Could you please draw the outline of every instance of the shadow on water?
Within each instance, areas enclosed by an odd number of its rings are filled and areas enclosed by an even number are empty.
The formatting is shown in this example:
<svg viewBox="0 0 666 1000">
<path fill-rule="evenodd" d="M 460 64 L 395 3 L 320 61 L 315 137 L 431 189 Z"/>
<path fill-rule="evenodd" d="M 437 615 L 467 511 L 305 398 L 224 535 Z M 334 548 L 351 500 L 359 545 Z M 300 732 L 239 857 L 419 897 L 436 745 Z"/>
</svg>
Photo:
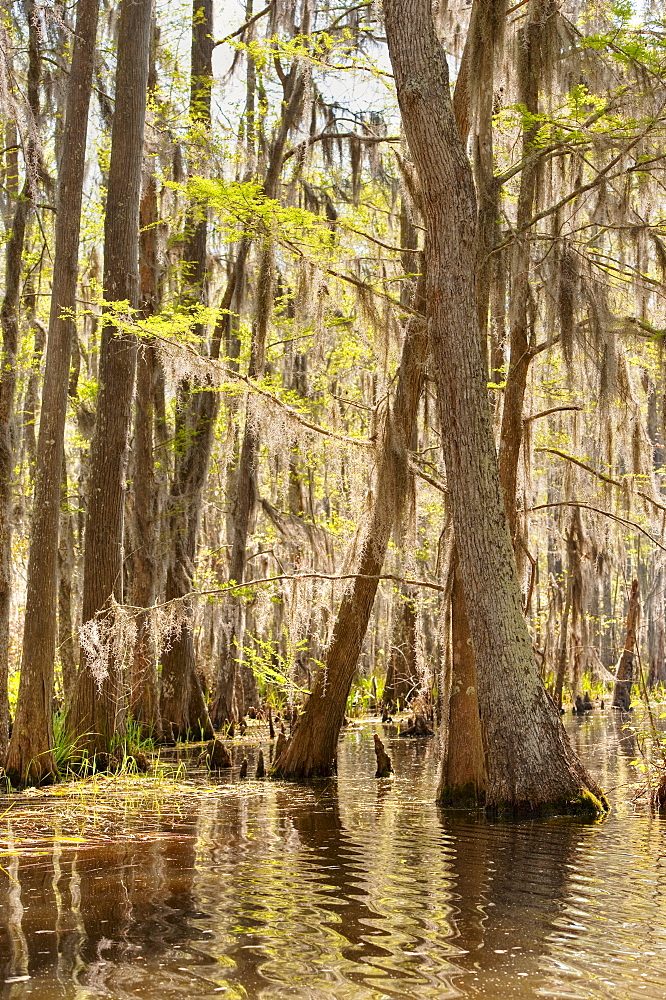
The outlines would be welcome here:
<svg viewBox="0 0 666 1000">
<path fill-rule="evenodd" d="M 326 1000 L 437 1000 L 448 997 L 528 1000 L 537 997 L 613 1000 L 664 999 L 666 984 L 666 828 L 659 819 L 634 810 L 624 790 L 636 779 L 631 735 L 616 716 L 567 721 L 574 742 L 620 805 L 605 823 L 585 826 L 566 820 L 491 824 L 471 814 L 440 813 L 434 806 L 437 742 L 401 740 L 393 729 L 384 732 L 397 777 L 375 781 L 371 727 L 349 730 L 339 750 L 339 780 L 314 788 L 200 776 L 187 806 L 164 815 L 128 800 L 120 823 L 92 843 L 74 843 L 54 821 L 50 835 L 18 849 L 19 825 L 3 819 L 8 848 L 0 863 L 0 998 L 48 1000 L 214 998 Z"/>
</svg>

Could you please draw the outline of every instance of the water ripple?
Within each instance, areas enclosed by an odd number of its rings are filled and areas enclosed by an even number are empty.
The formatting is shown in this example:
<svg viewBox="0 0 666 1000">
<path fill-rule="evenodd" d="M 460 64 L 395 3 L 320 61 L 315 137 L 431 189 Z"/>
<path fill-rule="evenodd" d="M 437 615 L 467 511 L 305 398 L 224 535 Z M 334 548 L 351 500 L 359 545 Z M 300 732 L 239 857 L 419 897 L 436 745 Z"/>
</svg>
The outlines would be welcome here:
<svg viewBox="0 0 666 1000">
<path fill-rule="evenodd" d="M 137 838 L 110 836 L 105 843 L 78 845 L 56 835 L 28 851 L 8 849 L 0 871 L 0 998 L 44 1000 L 226 998 L 320 1000 L 441 1000 L 446 997 L 575 1000 L 662 1000 L 666 992 L 666 829 L 661 821 L 635 810 L 622 791 L 633 782 L 631 739 L 614 718 L 568 721 L 574 740 L 606 787 L 616 788 L 616 812 L 603 824 L 583 825 L 567 820 L 492 824 L 473 816 L 440 813 L 433 805 L 436 770 L 436 741 L 405 741 L 385 732 L 397 778 L 375 781 L 371 729 L 361 727 L 348 734 L 340 748 L 339 779 L 314 790 L 254 781 L 234 785 L 228 777 L 200 780 L 220 789 L 167 818 L 128 805 L 125 825 Z M 242 748 L 252 759 L 258 748 Z"/>
</svg>

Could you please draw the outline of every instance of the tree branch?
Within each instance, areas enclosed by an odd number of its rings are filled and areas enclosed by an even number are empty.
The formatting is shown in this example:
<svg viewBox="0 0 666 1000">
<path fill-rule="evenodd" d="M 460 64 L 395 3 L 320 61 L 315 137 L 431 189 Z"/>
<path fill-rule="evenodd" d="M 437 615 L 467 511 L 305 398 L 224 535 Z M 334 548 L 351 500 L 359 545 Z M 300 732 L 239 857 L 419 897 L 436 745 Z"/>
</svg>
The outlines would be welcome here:
<svg viewBox="0 0 666 1000">
<path fill-rule="evenodd" d="M 662 544 L 645 529 L 637 523 L 633 521 L 610 512 L 586 503 L 577 501 L 561 501 L 544 504 L 534 506 L 526 509 L 522 513 L 528 513 L 551 508 L 564 507 L 574 507 L 589 510 L 628 526 L 632 527 L 647 537 L 656 546 L 661 550 L 666 552 L 666 545 Z"/>
<path fill-rule="evenodd" d="M 273 3 L 269 3 L 268 5 L 248 19 L 248 20 L 235 31 L 219 40 L 214 42 L 214 47 L 224 44 L 236 37 L 242 34 L 258 20 L 265 15 L 270 12 Z"/>
</svg>

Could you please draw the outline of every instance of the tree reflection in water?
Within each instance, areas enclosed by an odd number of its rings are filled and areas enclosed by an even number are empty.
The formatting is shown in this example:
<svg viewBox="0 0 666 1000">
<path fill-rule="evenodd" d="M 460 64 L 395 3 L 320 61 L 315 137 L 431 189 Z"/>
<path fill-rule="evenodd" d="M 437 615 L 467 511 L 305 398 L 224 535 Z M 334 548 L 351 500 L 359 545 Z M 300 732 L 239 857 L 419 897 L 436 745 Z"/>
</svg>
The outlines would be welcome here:
<svg viewBox="0 0 666 1000">
<path fill-rule="evenodd" d="M 455 878 L 453 923 L 455 930 L 454 943 L 462 952 L 457 960 L 462 975 L 455 981 L 464 996 L 492 996 L 495 989 L 504 997 L 525 997 L 534 995 L 544 986 L 543 959 L 550 953 L 550 936 L 568 893 L 571 869 L 581 837 L 581 824 L 567 819 L 518 823 L 489 823 L 484 819 L 440 811 L 442 830 L 453 852 L 452 870 Z"/>
<path fill-rule="evenodd" d="M 169 803 L 170 790 L 148 810 L 129 799 L 114 817 L 115 831 L 80 846 L 60 833 L 59 793 L 39 799 L 34 815 L 43 817 L 43 839 L 17 847 L 27 828 L 7 813 L 3 829 L 8 849 L 0 862 L 0 999 L 8 1000 L 86 1000 L 103 995 L 113 1000 L 210 1000 L 217 996 L 239 1000 L 441 1000 L 445 998 L 623 1000 L 633 995 L 662 1000 L 666 984 L 666 903 L 662 891 L 665 838 L 659 820 L 621 804 L 605 823 L 587 826 L 568 820 L 493 824 L 473 815 L 438 812 L 433 804 L 436 779 L 436 741 L 411 742 L 384 731 L 396 778 L 376 781 L 372 729 L 349 731 L 340 746 L 338 779 L 315 789 L 260 781 L 233 782 L 236 773 L 215 779 L 202 773 L 181 807 Z M 595 746 L 597 772 L 611 791 L 636 779 L 618 720 L 599 717 L 567 722 L 583 750 Z M 28 798 L 20 807 L 31 816 Z"/>
</svg>

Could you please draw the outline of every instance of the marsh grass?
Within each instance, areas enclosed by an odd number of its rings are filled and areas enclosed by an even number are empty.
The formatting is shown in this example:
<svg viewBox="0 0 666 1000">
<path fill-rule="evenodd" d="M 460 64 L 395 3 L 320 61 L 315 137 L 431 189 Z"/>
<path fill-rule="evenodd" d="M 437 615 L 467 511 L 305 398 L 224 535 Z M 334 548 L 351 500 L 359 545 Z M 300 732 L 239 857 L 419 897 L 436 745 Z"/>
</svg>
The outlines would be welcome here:
<svg viewBox="0 0 666 1000">
<path fill-rule="evenodd" d="M 240 785 L 235 781 L 241 758 L 237 751 L 232 772 L 221 782 L 195 761 L 205 742 L 183 744 L 178 748 L 156 748 L 152 742 L 135 740 L 130 730 L 121 750 L 146 752 L 150 760 L 150 773 L 138 773 L 134 762 L 126 754 L 117 773 L 94 771 L 82 777 L 67 767 L 71 749 L 62 738 L 62 722 L 58 719 L 57 730 L 62 764 L 60 781 L 52 785 L 0 796 L 0 873 L 6 869 L 5 860 L 17 854 L 33 856 L 52 853 L 56 842 L 62 850 L 101 845 L 122 838 L 137 840 L 159 840 L 171 836 L 200 809 L 207 799 L 213 806 L 220 798 L 237 796 L 240 788 L 247 794 L 267 795 L 265 783 L 246 780 Z M 266 725 L 255 723 L 245 737 L 236 737 L 228 743 L 237 749 L 264 746 L 268 735 Z"/>
</svg>

